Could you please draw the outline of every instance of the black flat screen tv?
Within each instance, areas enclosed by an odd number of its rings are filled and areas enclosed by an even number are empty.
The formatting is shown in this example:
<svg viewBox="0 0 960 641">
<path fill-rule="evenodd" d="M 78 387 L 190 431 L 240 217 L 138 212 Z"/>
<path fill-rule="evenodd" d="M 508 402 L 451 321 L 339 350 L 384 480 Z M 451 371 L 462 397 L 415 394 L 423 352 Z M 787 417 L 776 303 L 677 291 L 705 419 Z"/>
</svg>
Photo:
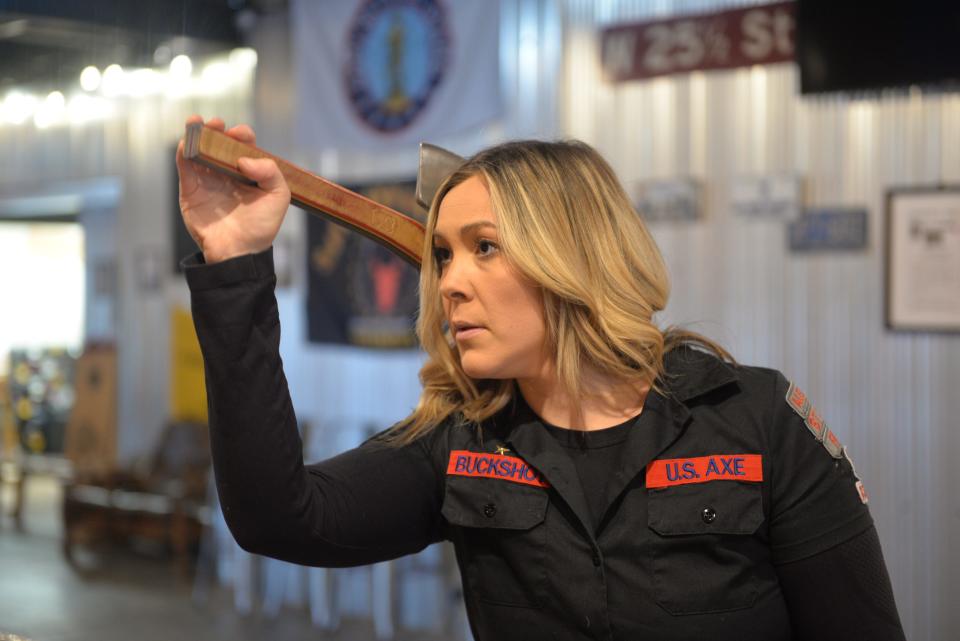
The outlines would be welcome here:
<svg viewBox="0 0 960 641">
<path fill-rule="evenodd" d="M 796 0 L 796 40 L 802 94 L 882 89 L 916 85 L 960 90 L 960 0 L 949 2 L 928 0 L 893 2 L 855 2 L 847 0 Z"/>
</svg>

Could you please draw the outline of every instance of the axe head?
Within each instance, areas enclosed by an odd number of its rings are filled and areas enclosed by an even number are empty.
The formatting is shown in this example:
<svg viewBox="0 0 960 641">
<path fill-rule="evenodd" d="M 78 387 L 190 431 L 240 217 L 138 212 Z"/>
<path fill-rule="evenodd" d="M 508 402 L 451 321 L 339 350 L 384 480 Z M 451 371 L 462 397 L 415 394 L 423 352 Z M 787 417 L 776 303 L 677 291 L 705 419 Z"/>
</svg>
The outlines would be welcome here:
<svg viewBox="0 0 960 641">
<path fill-rule="evenodd" d="M 416 188 L 416 199 L 420 205 L 428 210 L 440 186 L 448 177 L 462 165 L 465 159 L 454 153 L 432 144 L 420 142 L 419 167 Z"/>
</svg>

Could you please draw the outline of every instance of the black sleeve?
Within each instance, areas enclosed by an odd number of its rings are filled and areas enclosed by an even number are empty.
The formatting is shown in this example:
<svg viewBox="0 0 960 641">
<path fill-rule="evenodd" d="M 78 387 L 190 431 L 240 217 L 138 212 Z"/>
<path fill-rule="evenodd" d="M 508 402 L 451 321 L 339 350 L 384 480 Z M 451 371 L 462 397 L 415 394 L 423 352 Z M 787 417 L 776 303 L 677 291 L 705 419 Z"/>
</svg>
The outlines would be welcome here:
<svg viewBox="0 0 960 641">
<path fill-rule="evenodd" d="M 387 445 L 375 437 L 355 449 L 315 465 L 303 466 L 301 441 L 279 353 L 280 327 L 275 290 L 272 248 L 259 254 L 243 256 L 206 266 L 200 253 L 187 258 L 182 263 L 191 294 L 192 312 L 204 360 L 214 472 L 224 516 L 238 544 L 249 551 L 299 563 L 329 567 L 366 564 L 413 553 L 440 539 L 441 485 L 427 444 L 423 439 L 402 447 Z"/>
<path fill-rule="evenodd" d="M 897 611 L 892 589 L 875 528 L 871 527 L 866 531 L 835 547 L 802 560 L 778 566 L 777 571 L 789 612 L 795 641 L 904 641 L 905 637 Z"/>
<path fill-rule="evenodd" d="M 769 467 L 771 476 L 770 537 L 774 563 L 784 563 L 799 560 L 831 548 L 868 529 L 873 523 L 866 501 L 866 495 L 849 456 L 838 437 L 799 388 L 792 384 L 778 372 L 775 386 L 769 450 L 772 460 Z"/>
</svg>

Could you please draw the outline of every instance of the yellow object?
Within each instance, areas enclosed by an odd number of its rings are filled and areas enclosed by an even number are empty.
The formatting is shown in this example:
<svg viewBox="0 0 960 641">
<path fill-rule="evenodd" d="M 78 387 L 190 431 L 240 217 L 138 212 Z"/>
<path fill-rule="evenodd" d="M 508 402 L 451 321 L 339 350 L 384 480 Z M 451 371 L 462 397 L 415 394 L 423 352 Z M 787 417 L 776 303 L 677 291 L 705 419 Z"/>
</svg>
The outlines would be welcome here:
<svg viewBox="0 0 960 641">
<path fill-rule="evenodd" d="M 29 381 L 31 371 L 29 365 L 25 362 L 21 361 L 17 363 L 14 372 L 14 378 L 17 383 L 22 386 L 26 385 Z"/>
<path fill-rule="evenodd" d="M 44 436 L 41 432 L 33 431 L 29 433 L 27 440 L 27 445 L 31 452 L 36 453 L 40 453 L 44 451 L 46 447 L 46 441 Z"/>
<path fill-rule="evenodd" d="M 174 307 L 171 313 L 171 380 L 170 384 L 171 396 L 170 416 L 174 421 L 184 421 L 207 422 L 207 403 L 202 355 L 190 312 L 180 307 Z"/>
<path fill-rule="evenodd" d="M 19 419 L 24 422 L 29 421 L 33 416 L 33 406 L 28 397 L 21 397 L 16 404 L 16 414 Z"/>
</svg>

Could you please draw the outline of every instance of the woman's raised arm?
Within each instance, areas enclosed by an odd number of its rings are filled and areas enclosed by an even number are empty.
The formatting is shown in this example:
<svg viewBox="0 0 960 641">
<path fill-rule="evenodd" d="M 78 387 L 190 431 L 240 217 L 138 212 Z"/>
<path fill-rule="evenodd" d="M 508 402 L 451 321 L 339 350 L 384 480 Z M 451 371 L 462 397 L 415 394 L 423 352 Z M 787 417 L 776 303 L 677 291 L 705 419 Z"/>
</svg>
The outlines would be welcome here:
<svg viewBox="0 0 960 641">
<path fill-rule="evenodd" d="M 279 351 L 280 323 L 274 291 L 275 281 L 271 246 L 290 200 L 281 176 L 266 164 L 251 167 L 250 176 L 259 175 L 273 185 L 266 191 L 242 185 L 184 159 L 180 148 L 177 155 L 181 184 L 181 208 L 186 224 L 203 251 L 182 261 L 191 293 L 192 312 L 204 360 L 214 472 L 224 516 L 239 544 L 249 551 L 304 564 L 334 566 L 366 564 L 415 552 L 440 538 L 441 478 L 429 445 L 423 440 L 401 447 L 385 445 L 379 438 L 319 464 L 304 466 L 302 446 Z M 227 131 L 252 143 L 254 132 L 244 125 Z M 317 385 L 322 385 L 325 372 L 317 372 Z"/>
</svg>

